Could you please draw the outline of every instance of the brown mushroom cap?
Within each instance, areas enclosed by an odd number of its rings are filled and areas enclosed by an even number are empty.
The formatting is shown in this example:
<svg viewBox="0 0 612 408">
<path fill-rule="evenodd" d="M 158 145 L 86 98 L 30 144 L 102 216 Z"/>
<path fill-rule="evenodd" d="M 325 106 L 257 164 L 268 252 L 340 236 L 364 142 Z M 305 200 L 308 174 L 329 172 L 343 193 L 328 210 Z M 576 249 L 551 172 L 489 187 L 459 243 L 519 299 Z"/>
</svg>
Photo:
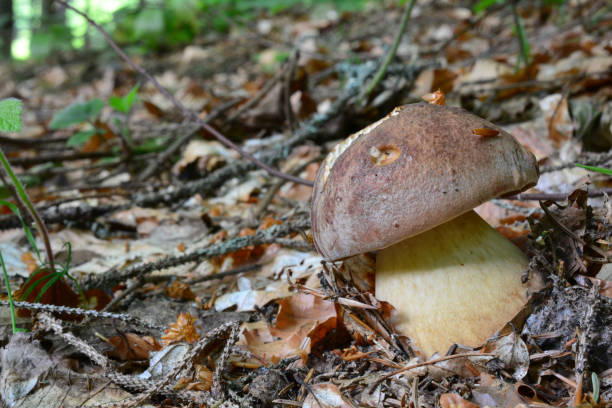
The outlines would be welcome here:
<svg viewBox="0 0 612 408">
<path fill-rule="evenodd" d="M 493 124 L 462 109 L 419 103 L 397 108 L 385 118 L 353 135 L 335 147 L 325 160 L 318 173 L 313 192 L 311 216 L 313 236 L 316 248 L 326 259 L 333 260 L 384 248 L 446 222 L 497 196 L 523 190 L 535 184 L 538 178 L 537 164 L 534 156 L 520 145 L 511 135 Z"/>
</svg>

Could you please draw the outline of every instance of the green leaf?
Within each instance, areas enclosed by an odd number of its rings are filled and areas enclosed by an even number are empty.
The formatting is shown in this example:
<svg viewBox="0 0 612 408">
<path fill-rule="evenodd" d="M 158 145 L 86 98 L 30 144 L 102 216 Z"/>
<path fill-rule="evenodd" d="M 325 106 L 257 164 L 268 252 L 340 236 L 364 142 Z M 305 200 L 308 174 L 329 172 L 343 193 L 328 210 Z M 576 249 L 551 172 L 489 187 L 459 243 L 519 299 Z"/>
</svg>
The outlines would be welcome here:
<svg viewBox="0 0 612 408">
<path fill-rule="evenodd" d="M 134 31 L 137 37 L 142 37 L 148 35 L 158 35 L 164 33 L 164 11 L 160 8 L 145 8 L 140 11 L 134 21 Z"/>
<path fill-rule="evenodd" d="M 477 13 L 481 12 L 494 5 L 495 4 L 502 3 L 505 1 L 503 0 L 481 0 L 473 6 L 473 10 L 476 14 Z"/>
<path fill-rule="evenodd" d="M 128 113 L 136 99 L 136 94 L 140 86 L 137 83 L 124 97 L 118 97 L 114 96 L 109 98 L 109 105 L 116 110 L 123 113 Z"/>
<path fill-rule="evenodd" d="M 608 175 L 612 175 L 612 170 L 593 166 L 585 165 L 577 163 L 575 165 L 582 168 L 592 171 L 602 173 Z"/>
<path fill-rule="evenodd" d="M 76 102 L 56 113 L 50 124 L 50 128 L 54 130 L 65 128 L 69 126 L 96 119 L 104 106 L 104 102 L 99 99 L 93 99 L 87 102 Z"/>
<path fill-rule="evenodd" d="M 80 146 L 84 144 L 90 140 L 92 136 L 99 132 L 95 129 L 90 129 L 92 130 L 87 130 L 79 131 L 74 134 L 69 138 L 67 142 L 66 141 L 67 146 L 73 147 Z"/>
<path fill-rule="evenodd" d="M 516 16 L 516 29 L 520 44 L 521 48 L 521 51 L 520 55 L 523 61 L 526 66 L 530 64 L 530 46 L 522 19 L 519 14 L 515 10 Z"/>
<path fill-rule="evenodd" d="M 35 297 L 34 302 L 35 303 L 39 302 L 39 301 L 49 288 L 58 281 L 61 276 L 60 274 L 56 273 L 45 283 L 45 284 L 41 289 L 37 296 Z"/>
<path fill-rule="evenodd" d="M 0 131 L 9 132 L 17 132 L 21 130 L 22 123 L 21 121 L 22 103 L 19 99 L 13 98 L 9 98 L 0 101 Z"/>
</svg>

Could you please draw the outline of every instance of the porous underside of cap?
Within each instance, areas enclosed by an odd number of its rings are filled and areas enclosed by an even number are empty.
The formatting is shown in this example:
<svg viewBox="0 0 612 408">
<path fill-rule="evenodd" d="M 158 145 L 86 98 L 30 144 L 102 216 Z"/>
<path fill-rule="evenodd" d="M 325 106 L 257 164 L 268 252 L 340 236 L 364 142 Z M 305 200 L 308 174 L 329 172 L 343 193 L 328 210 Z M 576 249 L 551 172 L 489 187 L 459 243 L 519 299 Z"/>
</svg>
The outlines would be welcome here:
<svg viewBox="0 0 612 408">
<path fill-rule="evenodd" d="M 537 164 L 534 156 L 520 145 L 511 135 L 495 125 L 462 109 L 420 103 L 397 108 L 384 119 L 348 138 L 330 153 L 320 168 L 313 192 L 311 217 L 314 242 L 320 254 L 330 261 L 386 247 L 439 225 L 497 196 L 520 191 L 535 184 L 538 178 Z M 477 130 L 485 128 L 494 132 Z"/>
</svg>

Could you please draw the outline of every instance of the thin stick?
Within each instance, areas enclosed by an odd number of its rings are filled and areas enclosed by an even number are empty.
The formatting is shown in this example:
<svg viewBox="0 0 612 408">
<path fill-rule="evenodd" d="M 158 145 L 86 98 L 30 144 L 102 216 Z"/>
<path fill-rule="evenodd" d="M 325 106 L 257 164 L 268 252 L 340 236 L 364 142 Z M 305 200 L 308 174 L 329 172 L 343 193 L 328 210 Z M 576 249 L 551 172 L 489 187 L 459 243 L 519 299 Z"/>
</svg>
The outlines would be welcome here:
<svg viewBox="0 0 612 408">
<path fill-rule="evenodd" d="M 230 140 L 204 121 L 194 112 L 185 107 L 175 96 L 171 94 L 152 76 L 143 68 L 137 64 L 129 57 L 123 51 L 112 39 L 105 30 L 94 21 L 86 14 L 67 3 L 65 0 L 54 0 L 81 16 L 99 32 L 118 55 L 134 70 L 142 75 L 155 86 L 158 91 L 165 97 L 188 118 L 199 124 L 200 126 L 211 134 L 221 143 L 237 152 L 242 156 L 251 161 L 261 168 L 267 171 L 270 175 L 289 180 L 299 184 L 310 186 L 314 185 L 312 181 L 305 180 L 298 177 L 285 174 L 261 161 Z"/>
<path fill-rule="evenodd" d="M 545 201 L 549 200 L 556 201 L 562 201 L 567 200 L 571 193 L 533 193 L 521 194 L 516 194 L 516 195 L 500 197 L 500 199 L 512 200 L 529 201 Z M 589 198 L 596 197 L 600 197 L 606 194 L 611 195 L 612 193 L 612 188 L 602 188 L 604 189 L 591 190 L 587 191 L 587 195 Z"/>
<path fill-rule="evenodd" d="M 370 83 L 360 95 L 359 100 L 362 101 L 368 98 L 370 94 L 383 78 L 391 62 L 395 56 L 400 42 L 410 17 L 413 7 L 417 0 L 410 0 L 406 7 L 406 9 L 399 27 L 392 47 L 387 54 L 383 63 Z"/>
<path fill-rule="evenodd" d="M 436 364 L 436 363 L 458 358 L 465 357 L 495 357 L 495 354 L 489 353 L 481 353 L 476 352 L 472 353 L 466 353 L 447 356 L 442 357 L 427 361 L 410 365 L 407 366 L 393 372 L 384 376 L 376 382 L 380 382 L 391 377 L 404 372 L 412 369 L 417 368 L 424 366 Z"/>
<path fill-rule="evenodd" d="M 50 242 L 48 231 L 45 224 L 40 215 L 32 203 L 25 189 L 21 185 L 18 179 L 13 172 L 12 168 L 2 150 L 0 148 L 0 172 L 4 173 L 7 179 L 11 179 L 12 183 L 6 183 L 8 188 L 14 188 L 13 193 L 16 201 L 20 203 L 25 207 L 36 224 L 44 243 L 47 256 L 47 260 L 52 271 L 55 271 L 54 258 Z"/>
</svg>

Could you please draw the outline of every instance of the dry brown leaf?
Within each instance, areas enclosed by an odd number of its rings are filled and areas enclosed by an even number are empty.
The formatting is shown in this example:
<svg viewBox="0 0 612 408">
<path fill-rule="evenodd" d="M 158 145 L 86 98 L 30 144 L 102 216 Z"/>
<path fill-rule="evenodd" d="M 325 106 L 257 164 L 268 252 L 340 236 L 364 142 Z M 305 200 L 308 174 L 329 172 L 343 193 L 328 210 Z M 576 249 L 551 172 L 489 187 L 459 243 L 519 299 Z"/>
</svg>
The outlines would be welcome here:
<svg viewBox="0 0 612 408">
<path fill-rule="evenodd" d="M 188 391 L 208 391 L 211 389 L 213 382 L 213 372 L 207 367 L 203 365 L 199 364 L 194 364 L 195 370 L 193 378 L 189 378 L 185 377 L 181 378 L 174 387 L 176 390 L 180 389 L 184 389 Z"/>
<path fill-rule="evenodd" d="M 446 393 L 441 395 L 440 400 L 440 404 L 442 408 L 479 408 L 479 406 L 464 399 L 458 394 L 454 393 Z"/>
<path fill-rule="evenodd" d="M 194 300 L 196 296 L 191 290 L 190 286 L 186 283 L 182 281 L 178 280 L 174 280 L 170 286 L 165 289 L 165 293 L 170 297 L 176 299 L 190 300 Z"/>
<path fill-rule="evenodd" d="M 574 129 L 574 124 L 570 114 L 566 96 L 559 94 L 553 94 L 541 99 L 540 102 L 540 108 L 543 112 L 546 121 L 548 132 L 548 137 L 552 142 L 555 148 L 559 149 L 567 142 L 571 139 Z"/>
<path fill-rule="evenodd" d="M 327 335 L 334 329 L 338 329 L 338 320 L 335 303 L 331 302 L 309 294 L 298 293 L 293 296 L 278 301 L 280 306 L 274 327 L 268 327 L 261 324 L 257 326 L 252 325 L 244 331 L 244 342 L 250 351 L 265 361 L 273 361 L 292 355 L 297 355 L 301 356 L 325 341 Z"/>
<path fill-rule="evenodd" d="M 353 408 L 353 405 L 348 402 L 341 393 L 337 386 L 331 383 L 321 383 L 309 386 L 310 393 L 304 401 L 302 407 L 305 408 Z"/>
<path fill-rule="evenodd" d="M 95 122 L 96 129 L 102 130 L 102 133 L 98 133 L 94 135 L 79 149 L 83 152 L 92 152 L 100 150 L 101 147 L 105 147 L 107 151 L 110 146 L 106 143 L 116 137 L 115 133 L 111 129 L 107 124 L 99 120 Z"/>
<path fill-rule="evenodd" d="M 125 361 L 132 360 L 145 360 L 149 358 L 149 351 L 159 351 L 162 347 L 156 339 L 150 336 L 146 336 L 142 337 L 133 333 L 127 333 L 110 337 L 107 342 L 114 346 L 114 349 L 108 352 L 109 356 Z"/>
<path fill-rule="evenodd" d="M 189 313 L 180 313 L 175 323 L 170 324 L 168 329 L 167 329 L 162 337 L 163 341 L 166 345 L 182 341 L 189 343 L 193 343 L 198 340 L 200 336 L 195 327 L 195 318 Z"/>
<path fill-rule="evenodd" d="M 529 367 L 529 352 L 525 343 L 517 334 L 513 332 L 505 336 L 488 341 L 483 348 L 483 352 L 495 354 L 505 365 L 507 370 L 511 370 L 513 378 L 520 380 L 527 374 Z"/>
</svg>

